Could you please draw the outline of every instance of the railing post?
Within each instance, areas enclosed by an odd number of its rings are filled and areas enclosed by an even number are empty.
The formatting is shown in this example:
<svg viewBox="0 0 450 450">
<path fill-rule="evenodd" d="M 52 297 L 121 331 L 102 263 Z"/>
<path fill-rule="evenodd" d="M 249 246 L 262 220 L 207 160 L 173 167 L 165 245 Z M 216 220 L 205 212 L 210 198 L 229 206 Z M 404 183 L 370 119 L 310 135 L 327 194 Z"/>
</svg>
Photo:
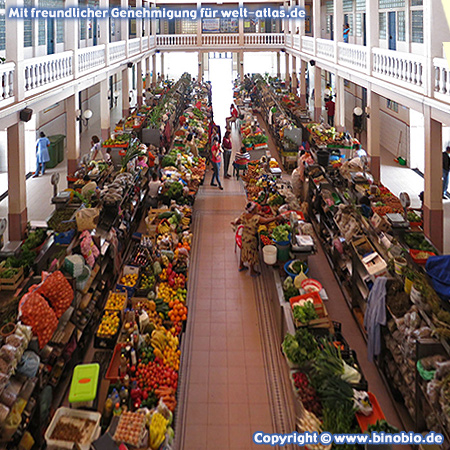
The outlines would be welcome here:
<svg viewBox="0 0 450 450">
<path fill-rule="evenodd" d="M 5 21 L 6 27 L 6 57 L 7 61 L 14 61 L 16 65 L 14 75 L 14 88 L 16 101 L 21 101 L 25 95 L 25 75 L 24 70 L 25 66 L 24 59 L 24 21 L 22 20 L 11 19 Z M 24 7 L 24 0 L 12 0 L 8 2 L 8 6 L 15 7 Z"/>
</svg>

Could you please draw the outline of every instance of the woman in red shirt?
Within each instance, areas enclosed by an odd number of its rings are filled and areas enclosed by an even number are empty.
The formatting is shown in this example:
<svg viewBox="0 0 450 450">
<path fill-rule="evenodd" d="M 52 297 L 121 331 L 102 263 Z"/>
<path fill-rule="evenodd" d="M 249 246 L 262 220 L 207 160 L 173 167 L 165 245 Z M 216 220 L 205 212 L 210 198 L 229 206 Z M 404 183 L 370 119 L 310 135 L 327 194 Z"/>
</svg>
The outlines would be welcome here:
<svg viewBox="0 0 450 450">
<path fill-rule="evenodd" d="M 231 104 L 230 108 L 230 112 L 231 116 L 226 118 L 226 125 L 227 129 L 230 129 L 230 122 L 233 123 L 235 123 L 239 115 L 239 113 L 235 105 L 233 104 Z"/>
<path fill-rule="evenodd" d="M 221 149 L 219 140 L 216 136 L 213 140 L 213 144 L 211 150 L 211 160 L 213 171 L 213 175 L 211 181 L 211 186 L 218 186 L 213 182 L 216 180 L 219 186 L 219 190 L 223 190 L 220 180 L 219 174 L 221 162 Z"/>
<path fill-rule="evenodd" d="M 226 131 L 222 142 L 223 153 L 224 165 L 224 177 L 227 178 L 231 178 L 231 177 L 228 173 L 232 150 L 232 146 L 231 135 L 230 131 Z"/>
</svg>

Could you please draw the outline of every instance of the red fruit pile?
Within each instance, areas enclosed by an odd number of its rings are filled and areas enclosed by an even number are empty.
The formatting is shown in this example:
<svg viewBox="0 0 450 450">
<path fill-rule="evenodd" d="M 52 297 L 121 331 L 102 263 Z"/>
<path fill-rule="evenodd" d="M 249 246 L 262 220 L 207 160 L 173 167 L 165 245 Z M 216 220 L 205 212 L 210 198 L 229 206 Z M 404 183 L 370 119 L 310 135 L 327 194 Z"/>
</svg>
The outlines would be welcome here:
<svg viewBox="0 0 450 450">
<path fill-rule="evenodd" d="M 300 372 L 293 373 L 294 384 L 298 391 L 298 395 L 306 410 L 313 413 L 320 418 L 322 411 L 322 406 L 314 388 L 309 384 L 308 377 L 304 373 Z"/>
<path fill-rule="evenodd" d="M 147 364 L 139 363 L 136 370 L 135 378 L 139 387 L 142 389 L 150 391 L 162 386 L 171 387 L 176 390 L 178 381 L 178 372 L 166 365 L 158 358 L 155 359 Z"/>
</svg>

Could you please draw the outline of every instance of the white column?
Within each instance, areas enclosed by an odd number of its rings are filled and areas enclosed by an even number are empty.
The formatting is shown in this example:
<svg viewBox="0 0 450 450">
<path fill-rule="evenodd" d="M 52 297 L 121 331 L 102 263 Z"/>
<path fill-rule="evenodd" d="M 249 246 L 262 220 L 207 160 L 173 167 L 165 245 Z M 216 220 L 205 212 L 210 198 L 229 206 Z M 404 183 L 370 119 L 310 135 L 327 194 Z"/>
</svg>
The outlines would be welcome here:
<svg viewBox="0 0 450 450">
<path fill-rule="evenodd" d="M 136 85 L 137 91 L 137 105 L 138 107 L 142 105 L 143 103 L 143 86 L 142 65 L 142 60 L 139 60 L 136 65 L 136 71 L 137 81 Z"/>
<path fill-rule="evenodd" d="M 317 38 L 321 38 L 321 0 L 313 0 L 313 35 L 317 40 Z"/>
<path fill-rule="evenodd" d="M 128 49 L 129 31 L 128 20 L 126 19 L 121 19 L 120 21 L 119 19 L 120 29 L 120 40 L 122 40 L 126 42 L 126 55 L 128 58 Z M 120 5 L 121 9 L 125 10 L 128 9 L 128 0 L 120 0 Z"/>
<path fill-rule="evenodd" d="M 241 48 L 244 44 L 244 19 L 240 18 L 238 22 L 239 40 L 239 45 Z M 239 8 L 243 8 L 244 2 L 243 4 L 243 0 L 239 0 Z"/>
<path fill-rule="evenodd" d="M 374 2 L 368 1 L 366 4 L 366 39 L 367 47 L 369 55 L 368 56 L 367 73 L 371 75 L 373 64 L 373 57 L 371 49 L 374 47 L 379 47 L 379 25 L 378 6 L 378 2 Z"/>
<path fill-rule="evenodd" d="M 16 101 L 23 100 L 25 92 L 24 56 L 24 22 L 20 19 L 5 19 L 6 29 L 6 61 L 13 61 L 16 65 L 14 73 L 14 90 Z M 8 7 L 23 7 L 24 3 L 23 0 L 8 0 Z"/>
<path fill-rule="evenodd" d="M 334 33 L 334 42 L 343 42 L 343 29 L 344 21 L 343 4 L 343 0 L 334 0 L 333 5 L 333 11 Z M 336 57 L 338 52 L 335 52 Z"/>
<path fill-rule="evenodd" d="M 197 46 L 201 47 L 202 45 L 202 19 L 200 18 L 198 18 L 197 23 Z M 197 0 L 197 11 L 200 11 L 201 5 L 202 4 L 201 0 Z"/>
<path fill-rule="evenodd" d="M 300 57 L 300 103 L 301 107 L 305 108 L 307 106 L 306 103 L 306 75 L 307 63 L 304 59 L 303 61 Z"/>
<path fill-rule="evenodd" d="M 370 157 L 370 168 L 375 180 L 380 180 L 380 97 L 372 89 L 370 85 L 367 90 L 368 94 L 367 100 L 370 113 L 370 118 L 367 118 L 367 150 Z"/>
<path fill-rule="evenodd" d="M 202 81 L 204 72 L 203 62 L 203 53 L 204 52 L 200 51 L 198 53 L 198 70 L 197 81 L 200 82 Z"/>
<path fill-rule="evenodd" d="M 142 18 L 138 18 L 137 20 L 136 18 L 136 37 L 141 39 L 142 37 Z M 142 0 L 136 0 L 136 9 L 138 9 L 142 8 Z M 142 51 L 142 47 L 141 45 L 141 49 Z M 142 39 L 141 42 L 142 44 Z"/>
<path fill-rule="evenodd" d="M 109 18 L 104 19 L 99 19 L 100 34 L 99 43 L 100 45 L 105 44 L 106 48 L 106 64 L 109 65 L 109 46 L 108 46 L 110 39 L 110 35 Z M 102 9 L 109 9 L 109 0 L 99 0 L 99 7 Z M 70 28 L 72 21 L 65 21 L 65 28 Z"/>
<path fill-rule="evenodd" d="M 7 151 L 8 173 L 8 207 L 9 239 L 12 241 L 18 241 L 23 239 L 27 225 L 27 197 L 26 193 L 25 140 L 25 123 L 21 121 L 17 117 L 17 123 L 7 129 Z"/>
<path fill-rule="evenodd" d="M 277 51 L 276 56 L 276 62 L 277 76 L 280 80 L 281 76 L 281 60 L 280 51 Z"/>
<path fill-rule="evenodd" d="M 110 106 L 108 97 L 109 85 L 109 79 L 107 78 L 100 82 L 100 110 L 101 132 L 101 139 L 104 140 L 108 139 L 110 136 L 110 121 L 111 123 L 110 114 Z M 110 94 L 113 95 L 113 93 Z"/>
<path fill-rule="evenodd" d="M 432 119 L 430 106 L 424 106 L 425 130 L 425 169 L 424 178 L 425 182 L 424 189 L 424 232 L 428 236 L 439 251 L 443 252 L 443 216 L 442 193 L 443 189 L 442 180 L 442 124 Z"/>
<path fill-rule="evenodd" d="M 161 79 L 163 80 L 165 79 L 164 72 L 164 52 L 162 52 L 160 53 L 161 63 Z"/>
<path fill-rule="evenodd" d="M 296 94 L 297 94 L 298 85 L 297 70 L 297 60 L 296 56 L 292 55 L 292 92 Z"/>
<path fill-rule="evenodd" d="M 130 89 L 129 78 L 129 71 L 128 67 L 125 67 L 122 71 L 122 116 L 126 118 L 129 114 L 130 108 L 129 93 Z"/>
<path fill-rule="evenodd" d="M 147 89 L 150 87 L 151 83 L 151 79 L 150 75 L 151 71 L 151 56 L 147 56 L 145 59 L 145 71 L 146 75 L 145 80 L 145 88 Z"/>
<path fill-rule="evenodd" d="M 313 66 L 314 74 L 314 119 L 316 122 L 320 122 L 320 118 L 322 114 L 322 78 L 321 69 L 316 65 Z"/>
<path fill-rule="evenodd" d="M 155 86 L 156 86 L 157 78 L 157 69 L 156 65 L 157 65 L 156 57 L 156 53 L 153 53 L 152 56 L 152 85 Z"/>
<path fill-rule="evenodd" d="M 240 79 L 242 81 L 244 78 L 244 53 L 245 52 L 241 51 L 239 53 L 239 69 L 238 67 Z"/>
<path fill-rule="evenodd" d="M 290 83 L 290 56 L 286 51 L 285 54 L 285 79 L 286 87 L 288 87 Z"/>
<path fill-rule="evenodd" d="M 300 38 L 305 35 L 305 20 L 297 20 L 297 23 L 299 27 L 299 34 Z M 298 4 L 299 8 L 305 8 L 305 0 L 298 0 Z"/>
<path fill-rule="evenodd" d="M 68 174 L 73 174 L 76 170 L 78 166 L 80 155 L 80 138 L 79 123 L 76 119 L 76 112 L 78 108 L 78 91 L 76 93 L 68 97 L 65 101 L 66 120 L 67 144 L 67 150 L 68 158 L 67 162 L 68 166 L 67 168 Z"/>
<path fill-rule="evenodd" d="M 338 128 L 343 129 L 338 131 L 345 131 L 345 97 L 344 78 L 335 74 L 335 84 L 336 94 L 335 101 L 336 105 L 335 118 L 335 127 L 340 127 Z"/>
<path fill-rule="evenodd" d="M 157 23 L 157 19 L 152 19 L 151 22 L 151 33 L 155 40 L 155 45 L 156 43 L 156 39 Z M 152 10 L 156 10 L 156 4 L 154 3 L 153 2 L 151 6 Z"/>
</svg>

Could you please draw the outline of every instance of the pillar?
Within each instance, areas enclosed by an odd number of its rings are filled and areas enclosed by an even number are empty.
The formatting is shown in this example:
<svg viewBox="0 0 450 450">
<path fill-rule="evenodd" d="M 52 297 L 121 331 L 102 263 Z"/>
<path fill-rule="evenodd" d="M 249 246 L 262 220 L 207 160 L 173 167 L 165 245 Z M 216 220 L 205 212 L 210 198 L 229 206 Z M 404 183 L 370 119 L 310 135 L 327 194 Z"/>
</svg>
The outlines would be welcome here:
<svg viewBox="0 0 450 450">
<path fill-rule="evenodd" d="M 9 241 L 21 241 L 24 237 L 27 225 L 27 211 L 26 178 L 25 155 L 25 122 L 19 121 L 7 129 L 7 142 L 8 146 L 7 153 L 8 175 L 8 205 Z"/>
<path fill-rule="evenodd" d="M 72 174 L 77 170 L 80 156 L 80 134 L 79 123 L 76 119 L 76 112 L 78 108 L 78 91 L 65 100 L 66 119 L 67 141 L 67 151 L 68 159 L 67 163 L 68 165 L 67 170 L 68 174 Z"/>
<path fill-rule="evenodd" d="M 241 17 L 238 21 L 239 41 L 239 46 L 242 47 L 244 46 L 244 19 L 242 18 Z M 243 0 L 239 0 L 239 8 L 243 8 L 244 6 L 244 4 Z"/>
<path fill-rule="evenodd" d="M 423 209 L 424 215 L 424 230 L 425 234 L 433 243 L 441 253 L 443 250 L 443 216 L 442 193 L 443 188 L 442 181 L 442 124 L 431 118 L 431 106 L 424 106 L 425 126 L 425 170 L 424 179 L 425 183 L 424 196 L 424 205 Z"/>
<path fill-rule="evenodd" d="M 199 51 L 198 54 L 198 70 L 197 81 L 200 83 L 202 81 L 204 73 L 203 60 L 203 52 Z"/>
<path fill-rule="evenodd" d="M 306 97 L 306 78 L 307 62 L 304 60 L 300 59 L 300 72 L 299 70 L 300 76 L 300 105 L 303 109 L 307 106 Z"/>
<path fill-rule="evenodd" d="M 292 92 L 296 94 L 297 94 L 298 85 L 297 70 L 297 60 L 296 56 L 292 55 Z"/>
<path fill-rule="evenodd" d="M 122 115 L 123 117 L 127 117 L 129 115 L 130 107 L 129 93 L 130 89 L 129 84 L 129 71 L 128 67 L 125 67 L 122 71 Z"/>
<path fill-rule="evenodd" d="M 297 20 L 297 24 L 299 27 L 299 32 L 300 38 L 305 35 L 305 20 Z M 298 0 L 298 7 L 304 9 L 305 7 L 305 0 Z"/>
<path fill-rule="evenodd" d="M 197 46 L 200 47 L 202 46 L 202 21 L 203 20 L 199 19 L 196 21 L 197 25 Z M 197 11 L 200 11 L 202 4 L 201 0 L 197 0 Z"/>
<path fill-rule="evenodd" d="M 150 87 L 151 81 L 151 76 L 150 78 L 151 70 L 151 61 L 150 56 L 147 56 L 145 59 L 145 75 L 146 73 L 145 80 L 145 89 L 147 89 Z"/>
<path fill-rule="evenodd" d="M 16 100 L 17 101 L 23 100 L 25 95 L 25 81 L 24 58 L 24 21 L 21 19 L 10 19 L 5 20 L 6 28 L 6 37 L 5 41 L 6 51 L 6 61 L 15 61 L 14 80 L 14 92 Z M 24 0 L 11 0 L 11 2 L 8 1 L 8 7 L 24 7 Z"/>
<path fill-rule="evenodd" d="M 101 133 L 101 139 L 104 140 L 109 139 L 110 135 L 110 121 L 111 123 L 110 115 L 110 111 L 108 95 L 109 85 L 108 78 L 101 81 L 100 84 L 100 111 Z M 110 94 L 113 95 L 113 93 Z"/>
<path fill-rule="evenodd" d="M 157 78 L 157 69 L 156 65 L 157 65 L 156 57 L 156 53 L 153 53 L 152 56 L 152 86 L 154 87 L 156 86 Z"/>
<path fill-rule="evenodd" d="M 280 52 L 279 50 L 276 54 L 276 62 L 277 68 L 276 66 L 277 74 L 277 78 L 281 79 L 281 59 Z"/>
<path fill-rule="evenodd" d="M 322 78 L 321 69 L 316 65 L 313 66 L 314 70 L 314 119 L 316 122 L 320 122 L 320 118 L 322 114 Z"/>
<path fill-rule="evenodd" d="M 335 74 L 335 87 L 336 91 L 335 102 L 335 127 L 339 127 L 341 129 L 338 131 L 345 131 L 345 97 L 344 78 Z"/>
<path fill-rule="evenodd" d="M 143 102 L 143 85 L 142 64 L 142 60 L 139 60 L 136 65 L 137 81 L 136 88 L 137 86 L 137 107 L 142 106 Z"/>
<path fill-rule="evenodd" d="M 285 54 L 285 80 L 286 86 L 287 88 L 290 84 L 290 56 L 286 51 Z"/>
<path fill-rule="evenodd" d="M 64 27 L 64 47 L 65 51 L 75 51 L 78 49 L 79 41 L 79 20 L 76 18 L 69 20 Z M 65 7 L 68 8 L 73 7 L 78 8 L 79 4 L 78 0 L 65 0 Z M 75 79 L 78 77 L 78 64 L 74 64 L 73 69 Z M 102 39 L 104 29 L 100 28 L 100 39 Z M 102 27 L 102 22 L 100 19 L 100 27 Z M 107 35 L 109 37 L 109 29 Z M 67 25 L 70 24 L 70 26 Z"/>
<path fill-rule="evenodd" d="M 375 181 L 380 181 L 380 99 L 379 95 L 372 91 L 372 87 L 368 86 L 368 96 L 367 100 L 370 111 L 369 117 L 367 119 L 367 151 L 370 158 L 370 169 Z"/>
<path fill-rule="evenodd" d="M 120 29 L 120 40 L 122 40 L 126 41 L 126 54 L 128 57 L 128 51 L 129 29 L 129 24 L 128 26 L 129 21 L 126 19 L 121 19 L 120 21 L 119 19 Z M 120 0 L 120 6 L 122 10 L 127 10 L 128 8 L 128 0 Z"/>
<path fill-rule="evenodd" d="M 321 38 L 321 0 L 313 0 L 313 37 L 317 38 Z"/>
<path fill-rule="evenodd" d="M 136 21 L 136 36 L 137 38 L 141 38 L 142 36 L 142 18 L 137 18 Z M 143 1 L 141 0 L 136 0 L 136 9 L 141 9 L 142 7 Z"/>
<path fill-rule="evenodd" d="M 333 11 L 334 33 L 334 42 L 343 42 L 343 29 L 344 21 L 343 4 L 343 0 L 334 0 L 333 5 Z M 335 53 L 337 57 L 337 52 L 335 52 Z"/>
<path fill-rule="evenodd" d="M 238 53 L 239 57 L 239 67 L 238 67 L 240 79 L 242 81 L 244 78 L 244 53 L 245 52 L 241 51 Z"/>
<path fill-rule="evenodd" d="M 371 75 L 373 64 L 373 57 L 371 49 L 374 47 L 379 47 L 379 17 L 378 2 L 372 2 L 368 1 L 366 4 L 366 40 L 367 48 L 369 49 L 368 56 L 367 73 Z"/>
</svg>

